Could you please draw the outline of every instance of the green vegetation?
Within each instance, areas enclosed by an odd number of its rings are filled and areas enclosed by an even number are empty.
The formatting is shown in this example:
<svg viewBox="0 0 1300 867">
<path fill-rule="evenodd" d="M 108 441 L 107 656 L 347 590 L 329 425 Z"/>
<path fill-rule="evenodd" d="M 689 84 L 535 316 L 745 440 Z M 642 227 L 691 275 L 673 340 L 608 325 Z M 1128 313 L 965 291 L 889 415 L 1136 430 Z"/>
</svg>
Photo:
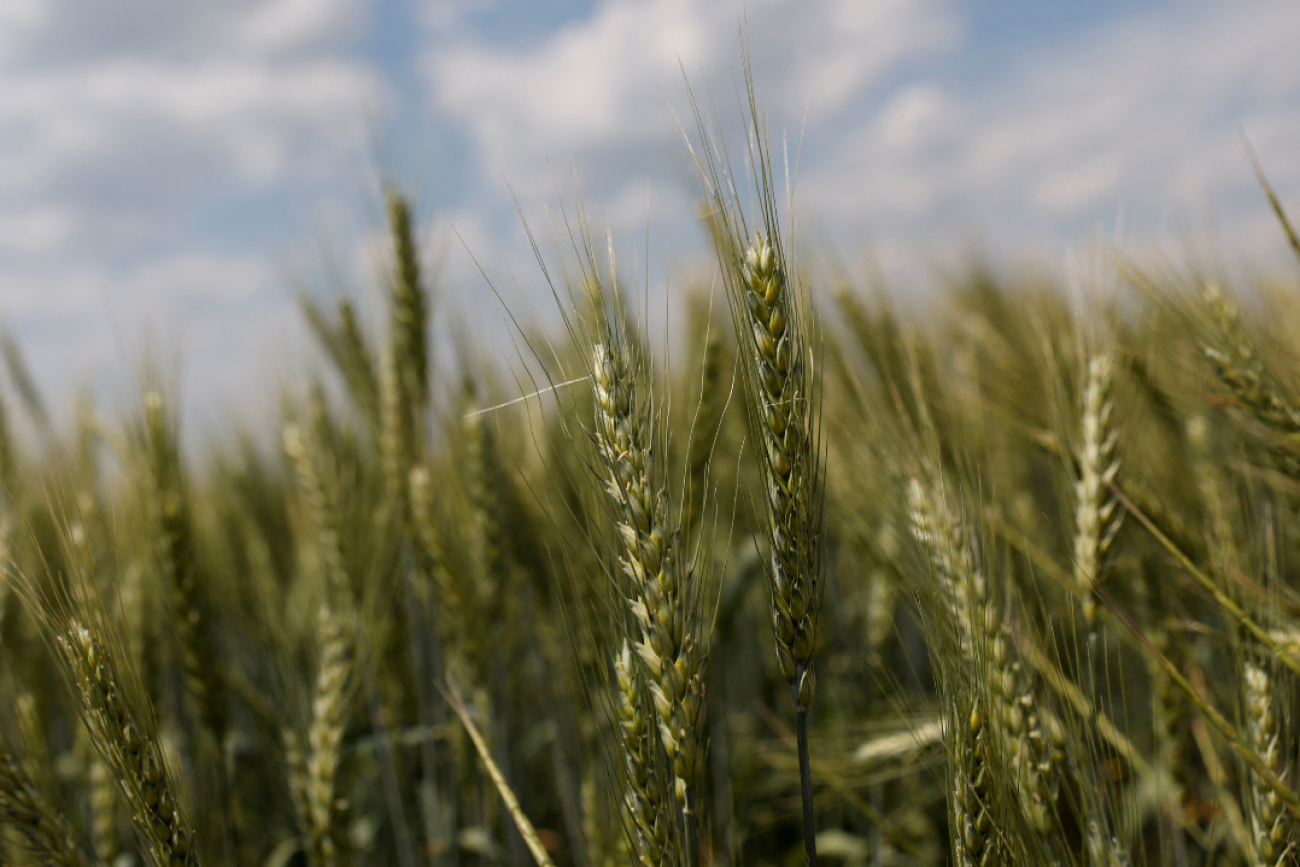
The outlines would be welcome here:
<svg viewBox="0 0 1300 867">
<path fill-rule="evenodd" d="M 658 356 L 614 264 L 595 252 L 579 202 L 551 284 L 566 327 L 560 335 L 520 329 L 527 356 L 509 387 L 492 366 L 462 350 L 453 374 L 430 345 L 439 294 L 422 271 L 410 201 L 389 193 L 388 322 L 363 321 L 350 299 L 301 301 L 322 356 L 318 377 L 284 400 L 280 429 L 186 461 L 174 394 L 147 387 L 133 416 L 114 426 L 86 412 L 72 431 L 53 432 L 29 383 L 19 396 L 48 440 L 35 452 L 0 429 L 0 530 L 6 553 L 0 611 L 0 864 L 307 865 L 678 867 L 761 865 L 1287 865 L 1297 858 L 1300 639 L 1300 286 L 1264 284 L 1234 296 L 1220 275 L 1145 270 L 1116 255 L 1112 287 L 1073 307 L 1058 286 L 974 272 L 913 314 L 799 263 L 787 203 L 778 202 L 761 102 L 749 91 L 746 175 L 735 175 L 714 127 L 697 109 L 693 145 L 726 305 L 692 292 L 670 364 Z M 1286 239 L 1296 237 L 1267 184 Z"/>
</svg>

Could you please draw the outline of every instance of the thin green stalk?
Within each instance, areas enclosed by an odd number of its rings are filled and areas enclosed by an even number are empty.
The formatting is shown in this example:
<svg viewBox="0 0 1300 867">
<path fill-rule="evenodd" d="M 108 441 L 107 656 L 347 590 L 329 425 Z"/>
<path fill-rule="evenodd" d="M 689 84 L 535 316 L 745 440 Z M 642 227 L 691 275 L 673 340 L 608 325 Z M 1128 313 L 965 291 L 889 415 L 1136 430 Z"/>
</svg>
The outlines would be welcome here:
<svg viewBox="0 0 1300 867">
<path fill-rule="evenodd" d="M 539 867 L 555 867 L 534 826 L 523 811 L 514 793 L 493 758 L 485 740 L 470 716 L 459 692 L 454 686 L 449 686 L 449 691 L 444 691 L 444 695 L 464 726 L 472 742 L 518 829 Z"/>
<path fill-rule="evenodd" d="M 797 695 L 793 697 L 799 709 L 796 714 L 796 725 L 797 747 L 799 764 L 803 815 L 803 829 L 806 867 L 815 867 L 817 859 L 816 850 L 815 816 L 813 798 L 811 767 L 809 751 L 808 726 L 808 710 L 800 707 Z M 797 689 L 792 687 L 792 693 Z"/>
</svg>

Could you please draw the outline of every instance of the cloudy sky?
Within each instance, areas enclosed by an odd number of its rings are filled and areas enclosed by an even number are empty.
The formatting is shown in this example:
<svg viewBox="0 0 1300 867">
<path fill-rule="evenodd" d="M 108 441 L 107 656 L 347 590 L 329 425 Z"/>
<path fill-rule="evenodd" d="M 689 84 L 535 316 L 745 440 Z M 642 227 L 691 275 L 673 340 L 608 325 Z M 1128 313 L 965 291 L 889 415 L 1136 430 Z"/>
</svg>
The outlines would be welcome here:
<svg viewBox="0 0 1300 867">
<path fill-rule="evenodd" d="M 541 297 L 513 200 L 544 231 L 546 206 L 578 176 L 590 214 L 643 261 L 647 224 L 656 275 L 699 261 L 702 239 L 691 219 L 694 177 L 675 119 L 689 116 L 681 68 L 729 124 L 737 117 L 738 23 L 745 16 L 758 88 L 768 101 L 773 131 L 799 153 L 796 201 L 804 230 L 851 265 L 868 259 L 910 292 L 924 264 L 976 251 L 998 261 L 1062 262 L 1099 235 L 1136 248 L 1211 230 L 1224 254 L 1284 263 L 1283 245 L 1257 190 L 1239 138 L 1244 128 L 1286 204 L 1300 214 L 1300 7 L 1289 0 L 1045 3 L 1034 0 L 445 0 L 255 0 L 194 4 L 142 1 L 4 0 L 0 4 L 0 322 L 20 339 L 52 404 L 69 407 L 75 386 L 91 387 L 109 407 L 130 393 L 146 345 L 183 386 L 189 422 L 205 432 L 229 429 L 232 409 L 269 406 L 306 345 L 292 299 L 295 284 L 323 293 L 375 285 L 383 179 L 393 180 L 418 195 L 424 234 L 440 252 L 444 310 L 498 340 L 502 313 L 464 249 L 468 245 L 494 277 Z"/>
</svg>

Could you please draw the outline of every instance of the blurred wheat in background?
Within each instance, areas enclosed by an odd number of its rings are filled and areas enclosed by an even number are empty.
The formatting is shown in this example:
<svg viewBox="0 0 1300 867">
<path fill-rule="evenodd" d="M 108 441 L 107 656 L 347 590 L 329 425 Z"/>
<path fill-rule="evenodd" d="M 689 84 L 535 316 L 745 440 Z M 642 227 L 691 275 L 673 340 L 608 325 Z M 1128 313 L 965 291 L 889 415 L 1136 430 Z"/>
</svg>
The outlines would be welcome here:
<svg viewBox="0 0 1300 867">
<path fill-rule="evenodd" d="M 564 326 L 548 332 L 517 315 L 518 364 L 504 372 L 469 342 L 432 346 L 441 289 L 425 270 L 410 199 L 390 189 L 383 316 L 365 317 L 355 298 L 301 296 L 301 311 L 325 362 L 300 388 L 286 387 L 277 426 L 205 451 L 186 447 L 176 408 L 184 396 L 152 370 L 129 417 L 109 422 L 88 406 L 67 430 L 53 430 L 14 346 L 5 351 L 22 405 L 0 404 L 0 535 L 5 549 L 0 611 L 0 864 L 521 867 L 772 865 L 1280 865 L 1296 862 L 1300 645 L 1300 288 L 1295 277 L 1236 286 L 1208 267 L 1140 267 L 1115 251 L 1083 304 L 1046 278 L 1008 280 L 976 268 L 908 312 L 798 256 L 799 231 L 747 64 L 743 142 L 724 142 L 709 101 L 684 136 L 699 169 L 702 224 L 717 252 L 718 286 L 674 287 L 673 358 L 647 330 L 647 286 L 629 284 L 579 200 L 561 209 L 554 253 L 535 244 Z M 38 449 L 9 431 L 19 412 L 45 433 Z M 1261 173 L 1284 243 L 1300 243 Z"/>
</svg>

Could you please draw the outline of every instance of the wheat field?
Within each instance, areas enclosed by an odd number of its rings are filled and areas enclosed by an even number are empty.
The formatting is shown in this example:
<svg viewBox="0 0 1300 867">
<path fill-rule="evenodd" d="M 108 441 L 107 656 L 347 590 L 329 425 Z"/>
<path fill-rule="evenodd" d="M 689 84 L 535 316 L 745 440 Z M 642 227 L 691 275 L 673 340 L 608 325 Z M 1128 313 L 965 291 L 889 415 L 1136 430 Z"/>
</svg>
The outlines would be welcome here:
<svg viewBox="0 0 1300 867">
<path fill-rule="evenodd" d="M 366 321 L 353 298 L 301 296 L 302 314 L 320 350 L 312 378 L 286 391 L 273 429 L 245 432 L 201 455 L 187 449 L 175 410 L 182 395 L 147 376 L 132 411 L 108 421 L 88 405 L 69 429 L 54 430 L 16 350 L 4 353 L 17 389 L 0 404 L 0 828 L 0 864 L 477 867 L 791 865 L 1280 865 L 1296 862 L 1300 578 L 1300 286 L 1295 275 L 1236 282 L 1202 266 L 1143 266 L 1109 251 L 1103 290 L 1076 301 L 1052 278 L 1005 278 L 976 267 L 910 310 L 800 258 L 792 205 L 778 196 L 761 97 L 747 91 L 748 149 L 729 158 L 713 117 L 699 110 L 685 138 L 699 168 L 702 227 L 717 252 L 718 284 L 680 289 L 671 363 L 643 327 L 644 287 L 627 288 L 577 205 L 547 272 L 563 328 L 517 327 L 522 364 L 507 372 L 467 351 L 443 370 L 432 326 L 448 288 L 424 272 L 409 199 L 390 189 L 384 321 Z M 1300 244 L 1261 173 L 1261 207 L 1277 212 L 1279 244 Z M 21 413 L 41 432 L 35 446 L 11 434 Z"/>
</svg>

